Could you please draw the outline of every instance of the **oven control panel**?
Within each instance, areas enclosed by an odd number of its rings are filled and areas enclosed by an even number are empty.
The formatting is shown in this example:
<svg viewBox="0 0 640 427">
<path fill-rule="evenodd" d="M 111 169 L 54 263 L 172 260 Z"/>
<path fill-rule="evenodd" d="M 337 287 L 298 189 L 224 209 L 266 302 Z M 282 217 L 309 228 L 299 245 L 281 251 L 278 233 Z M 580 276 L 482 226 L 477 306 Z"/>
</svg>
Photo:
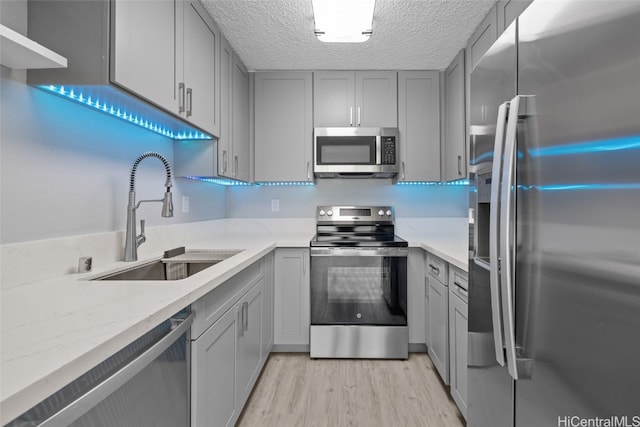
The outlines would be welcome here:
<svg viewBox="0 0 640 427">
<path fill-rule="evenodd" d="M 393 222 L 394 218 L 394 212 L 393 207 L 389 206 L 318 206 L 316 213 L 316 220 L 320 222 L 372 222 Z"/>
</svg>

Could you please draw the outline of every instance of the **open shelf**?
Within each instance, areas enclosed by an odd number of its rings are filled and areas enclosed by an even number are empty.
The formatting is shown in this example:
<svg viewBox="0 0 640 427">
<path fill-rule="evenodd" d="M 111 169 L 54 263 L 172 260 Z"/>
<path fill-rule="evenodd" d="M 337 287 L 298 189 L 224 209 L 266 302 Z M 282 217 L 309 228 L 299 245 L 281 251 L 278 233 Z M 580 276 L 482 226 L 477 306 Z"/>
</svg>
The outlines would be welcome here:
<svg viewBox="0 0 640 427">
<path fill-rule="evenodd" d="M 3 25 L 0 25 L 0 45 L 1 65 L 14 69 L 58 68 L 67 68 L 67 59 L 34 41 L 15 31 Z"/>
</svg>

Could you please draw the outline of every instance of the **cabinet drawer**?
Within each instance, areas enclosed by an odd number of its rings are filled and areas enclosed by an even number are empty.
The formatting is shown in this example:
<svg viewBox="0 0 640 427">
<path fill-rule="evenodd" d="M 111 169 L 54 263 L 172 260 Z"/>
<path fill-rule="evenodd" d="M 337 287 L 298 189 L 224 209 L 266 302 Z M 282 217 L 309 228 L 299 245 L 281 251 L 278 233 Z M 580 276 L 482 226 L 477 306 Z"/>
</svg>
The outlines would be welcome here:
<svg viewBox="0 0 640 427">
<path fill-rule="evenodd" d="M 192 310 L 194 313 L 194 320 L 191 331 L 191 338 L 196 339 L 227 311 L 231 307 L 240 299 L 250 285 L 263 274 L 262 267 L 263 262 L 260 260 L 249 266 L 217 287 L 192 305 Z"/>
<path fill-rule="evenodd" d="M 440 258 L 428 252 L 427 257 L 427 261 L 425 266 L 427 273 L 434 277 L 444 285 L 447 286 L 447 263 Z"/>
<path fill-rule="evenodd" d="M 449 265 L 449 278 L 448 276 L 449 283 L 449 287 L 452 288 L 458 286 L 462 288 L 466 291 L 468 290 L 468 274 L 462 270 L 452 265 Z"/>
</svg>

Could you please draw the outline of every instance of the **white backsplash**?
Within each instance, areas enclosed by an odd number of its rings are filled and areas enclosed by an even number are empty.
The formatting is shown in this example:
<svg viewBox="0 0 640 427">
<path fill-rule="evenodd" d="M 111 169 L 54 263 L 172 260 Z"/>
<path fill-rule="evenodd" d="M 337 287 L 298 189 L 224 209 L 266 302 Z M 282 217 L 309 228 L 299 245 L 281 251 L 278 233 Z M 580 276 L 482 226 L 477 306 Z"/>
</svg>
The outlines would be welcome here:
<svg viewBox="0 0 640 427">
<path fill-rule="evenodd" d="M 118 231 L 33 241 L 1 245 L 1 258 L 2 265 L 0 279 L 2 289 L 8 289 L 25 284 L 77 273 L 79 257 L 92 256 L 94 267 L 108 265 L 123 260 L 124 231 Z M 210 239 L 219 239 L 228 234 L 250 234 L 254 235 L 275 234 L 313 233 L 314 220 L 309 218 L 261 219 L 224 219 L 151 227 L 147 227 L 145 231 L 147 241 L 139 247 L 138 253 L 139 259 L 143 259 L 161 255 L 163 251 L 175 247 L 188 245 L 193 242 L 200 242 Z"/>
<path fill-rule="evenodd" d="M 124 231 L 118 231 L 0 245 L 2 264 L 0 282 L 3 290 L 26 284 L 77 273 L 79 257 L 91 256 L 93 260 L 93 267 L 99 267 L 119 262 L 123 259 Z M 146 242 L 140 246 L 138 253 L 140 260 L 161 255 L 163 251 L 174 247 L 185 246 L 210 239 L 224 239 L 225 235 L 276 235 L 306 233 L 313 236 L 316 221 L 312 218 L 228 218 L 224 219 L 151 227 L 146 228 Z M 466 240 L 467 218 L 396 218 L 396 233 L 401 236 L 424 236 L 430 239 L 449 238 Z"/>
</svg>

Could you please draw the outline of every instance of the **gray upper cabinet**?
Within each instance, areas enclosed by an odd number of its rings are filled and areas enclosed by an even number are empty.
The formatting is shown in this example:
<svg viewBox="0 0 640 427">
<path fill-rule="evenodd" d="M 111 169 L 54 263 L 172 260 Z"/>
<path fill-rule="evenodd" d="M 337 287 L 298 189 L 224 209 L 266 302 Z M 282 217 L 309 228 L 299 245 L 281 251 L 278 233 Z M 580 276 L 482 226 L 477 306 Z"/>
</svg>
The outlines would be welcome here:
<svg viewBox="0 0 640 427">
<path fill-rule="evenodd" d="M 220 33 L 213 23 L 208 15 L 197 2 L 184 2 L 183 11 L 183 59 L 182 63 L 183 77 L 178 88 L 178 95 L 182 95 L 180 91 L 184 88 L 183 108 L 179 112 L 190 122 L 216 136 L 220 136 L 220 74 L 219 70 L 220 52 Z"/>
<path fill-rule="evenodd" d="M 232 115 L 233 107 L 232 88 L 233 62 L 234 52 L 224 36 L 221 37 L 220 60 L 220 97 L 221 101 L 220 120 L 220 134 L 217 143 L 218 175 L 222 176 L 231 177 L 233 173 L 231 169 L 231 151 L 232 145 L 231 141 L 232 127 Z M 214 165 L 211 165 L 212 170 Z"/>
<path fill-rule="evenodd" d="M 438 71 L 403 71 L 398 73 L 398 124 L 400 135 L 400 150 L 401 168 L 398 181 L 439 181 L 441 173 L 440 166 L 440 77 Z"/>
<path fill-rule="evenodd" d="M 198 2 L 160 2 L 153 6 L 153 15 L 150 19 L 149 3 L 117 0 L 113 4 L 113 33 L 114 43 L 112 69 L 113 80 L 121 85 L 187 121 L 214 135 L 219 135 L 219 100 L 217 93 L 219 82 L 218 62 L 219 58 L 219 31 Z"/>
<path fill-rule="evenodd" d="M 231 166 L 232 174 L 232 178 L 243 181 L 250 181 L 250 162 L 249 117 L 249 74 L 246 68 L 237 55 L 234 54 L 232 73 L 232 101 L 233 105 L 232 120 L 232 133 L 231 138 L 233 162 Z"/>
<path fill-rule="evenodd" d="M 250 181 L 249 98 L 249 75 L 243 63 L 235 53 L 225 38 L 221 36 L 220 59 L 220 130 L 217 153 L 218 163 L 217 175 L 244 181 Z M 210 167 L 213 171 L 213 162 Z"/>
<path fill-rule="evenodd" d="M 112 3 L 113 23 L 113 43 L 111 67 L 112 80 L 169 111 L 178 113 L 177 84 L 179 78 L 176 71 L 176 39 L 178 32 L 176 26 L 175 5 L 172 1 L 160 2 L 154 6 L 153 20 L 149 16 L 149 4 L 145 2 L 134 2 L 123 0 L 117 0 Z"/>
<path fill-rule="evenodd" d="M 255 181 L 312 181 L 312 146 L 313 126 L 312 111 L 313 107 L 312 92 L 313 78 L 311 72 L 256 72 L 255 77 Z"/>
<path fill-rule="evenodd" d="M 497 6 L 494 6 L 472 34 L 468 41 L 466 50 L 468 69 L 469 74 L 477 64 L 484 54 L 493 44 L 497 39 L 498 34 L 497 17 Z"/>
<path fill-rule="evenodd" d="M 220 57 L 219 64 L 220 84 L 219 88 L 220 102 L 219 130 L 217 144 L 208 141 L 204 142 L 178 142 L 175 147 L 174 155 L 176 176 L 196 176 L 203 177 L 220 176 L 249 182 L 251 175 L 249 125 L 249 101 L 249 74 L 243 64 L 223 36 L 220 36 Z M 216 158 L 218 163 L 216 171 Z"/>
<path fill-rule="evenodd" d="M 499 0 L 497 4 L 497 15 L 498 35 L 502 34 L 507 27 L 531 4 L 533 0 Z"/>
<path fill-rule="evenodd" d="M 465 94 L 465 55 L 463 49 L 454 59 L 445 72 L 445 124 L 443 168 L 443 181 L 449 181 L 461 179 L 467 177 L 466 166 L 466 145 Z"/>
<path fill-rule="evenodd" d="M 356 100 L 354 114 L 356 126 L 371 127 L 397 127 L 397 72 L 381 71 L 368 71 L 366 72 L 357 72 L 355 77 L 356 89 Z"/>
<path fill-rule="evenodd" d="M 468 127 L 470 116 L 470 76 L 472 71 L 484 54 L 493 44 L 497 40 L 498 34 L 497 15 L 497 5 L 494 5 L 483 20 L 472 34 L 467 43 L 466 51 L 465 90 L 465 98 L 466 102 L 465 113 L 465 128 Z"/>
<path fill-rule="evenodd" d="M 397 71 L 366 71 L 358 72 L 338 71 L 314 72 L 314 127 L 347 127 L 352 126 L 375 127 L 397 127 Z"/>
</svg>

